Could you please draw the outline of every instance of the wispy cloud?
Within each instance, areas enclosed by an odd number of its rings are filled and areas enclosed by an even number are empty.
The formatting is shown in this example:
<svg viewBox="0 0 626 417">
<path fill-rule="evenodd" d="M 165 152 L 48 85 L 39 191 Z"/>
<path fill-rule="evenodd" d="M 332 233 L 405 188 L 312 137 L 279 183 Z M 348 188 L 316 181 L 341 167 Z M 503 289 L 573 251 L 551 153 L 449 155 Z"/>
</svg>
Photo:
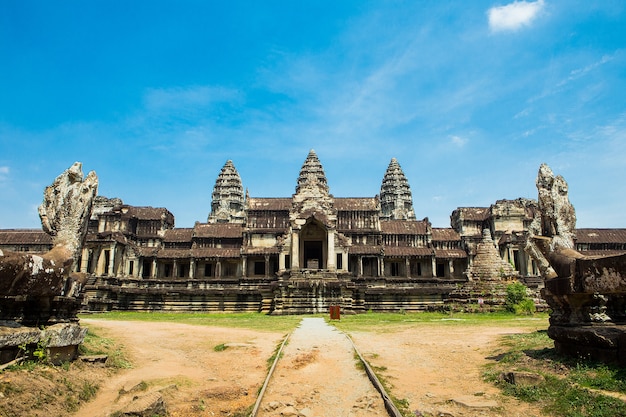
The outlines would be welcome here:
<svg viewBox="0 0 626 417">
<path fill-rule="evenodd" d="M 7 166 L 0 166 L 0 184 L 4 183 L 7 179 L 10 172 L 10 168 Z"/>
<path fill-rule="evenodd" d="M 494 7 L 490 8 L 487 13 L 490 29 L 494 32 L 511 31 L 515 31 L 525 26 L 529 26 L 537 18 L 544 7 L 544 0 L 539 0 L 534 2 L 516 1 L 507 5 Z"/>
<path fill-rule="evenodd" d="M 468 142 L 468 139 L 455 135 L 450 136 L 450 138 L 452 145 L 453 145 L 460 148 L 464 147 Z"/>
</svg>

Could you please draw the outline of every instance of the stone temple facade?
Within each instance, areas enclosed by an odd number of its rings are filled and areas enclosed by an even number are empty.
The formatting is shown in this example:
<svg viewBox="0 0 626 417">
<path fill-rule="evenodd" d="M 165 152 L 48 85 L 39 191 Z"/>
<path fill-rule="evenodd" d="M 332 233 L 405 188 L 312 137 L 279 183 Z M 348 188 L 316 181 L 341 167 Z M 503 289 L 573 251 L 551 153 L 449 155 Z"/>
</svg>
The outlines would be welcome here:
<svg viewBox="0 0 626 417">
<path fill-rule="evenodd" d="M 175 228 L 173 214 L 164 208 L 140 207 L 124 204 L 121 200 L 96 197 L 85 243 L 74 269 L 88 275 L 84 308 L 90 310 L 257 311 L 274 314 L 291 314 L 327 312 L 330 305 L 340 305 L 343 312 L 386 311 L 414 311 L 441 307 L 453 297 L 458 302 L 458 289 L 474 282 L 520 280 L 532 287 L 542 285 L 536 265 L 524 251 L 528 228 L 537 209 L 537 201 L 528 199 L 500 200 L 488 207 L 460 207 L 451 214 L 451 228 L 434 228 L 428 219 L 416 220 L 409 183 L 397 160 L 393 158 L 383 176 L 379 196 L 359 198 L 332 196 L 322 164 L 316 153 L 310 150 L 297 177 L 294 194 L 289 198 L 258 198 L 249 196 L 232 161 L 227 161 L 216 179 L 212 194 L 211 210 L 206 223 L 197 222 L 192 228 Z M 581 229 L 577 242 L 580 250 L 609 250 L 626 252 L 626 232 L 621 229 Z M 0 249 L 37 252 L 50 249 L 49 237 L 40 230 L 0 230 Z"/>
</svg>

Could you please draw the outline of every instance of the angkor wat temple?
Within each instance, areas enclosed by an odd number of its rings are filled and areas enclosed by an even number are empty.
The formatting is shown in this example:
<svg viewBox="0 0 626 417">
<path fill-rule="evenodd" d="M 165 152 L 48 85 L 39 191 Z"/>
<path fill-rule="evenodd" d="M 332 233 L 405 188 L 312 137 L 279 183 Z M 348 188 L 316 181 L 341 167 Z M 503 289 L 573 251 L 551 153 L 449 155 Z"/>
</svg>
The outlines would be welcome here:
<svg viewBox="0 0 626 417">
<path fill-rule="evenodd" d="M 335 197 L 331 194 L 323 168 L 315 152 L 311 151 L 303 163 L 292 198 L 257 198 L 249 196 L 233 163 L 228 160 L 218 175 L 212 194 L 211 210 L 206 223 L 196 222 L 193 228 L 175 228 L 173 214 L 165 208 L 128 206 L 118 199 L 96 198 L 82 255 L 74 266 L 76 271 L 88 274 L 84 305 L 89 310 L 259 311 L 275 314 L 327 312 L 330 305 L 338 305 L 346 312 L 416 310 L 434 308 L 463 295 L 463 289 L 478 283 L 517 279 L 531 286 L 541 286 L 541 280 L 534 262 L 524 251 L 528 227 L 537 212 L 537 201 L 529 199 L 500 200 L 488 207 L 460 207 L 451 213 L 451 228 L 433 228 L 428 219 L 416 220 L 409 183 L 396 159 L 392 159 L 384 175 L 379 196 L 360 198 Z M 584 253 L 626 253 L 626 229 L 577 229 L 576 249 Z M 35 252 L 50 250 L 50 237 L 41 230 L 0 230 L 0 249 Z M 464 302 L 476 302 L 476 295 L 466 293 Z"/>
</svg>

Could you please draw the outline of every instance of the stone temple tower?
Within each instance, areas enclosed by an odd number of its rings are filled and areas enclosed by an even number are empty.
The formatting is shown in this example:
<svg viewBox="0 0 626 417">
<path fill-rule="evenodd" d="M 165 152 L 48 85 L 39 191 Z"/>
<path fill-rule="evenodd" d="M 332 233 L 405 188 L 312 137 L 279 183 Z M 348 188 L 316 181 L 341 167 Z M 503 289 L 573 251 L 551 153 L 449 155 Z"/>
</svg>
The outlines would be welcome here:
<svg viewBox="0 0 626 417">
<path fill-rule="evenodd" d="M 328 194 L 329 189 L 323 168 L 314 150 L 311 149 L 302 167 L 297 181 L 296 194 L 300 193 L 305 189 L 315 189 L 323 195 Z"/>
<path fill-rule="evenodd" d="M 227 160 L 216 180 L 212 195 L 211 212 L 208 218 L 208 223 L 219 223 L 223 222 L 232 223 L 243 223 L 244 219 L 244 192 L 240 176 L 231 160 Z"/>
<path fill-rule="evenodd" d="M 380 193 L 381 213 L 380 218 L 387 220 L 415 220 L 415 215 L 413 205 L 411 190 L 407 180 L 396 158 L 392 158 L 383 179 Z"/>
</svg>

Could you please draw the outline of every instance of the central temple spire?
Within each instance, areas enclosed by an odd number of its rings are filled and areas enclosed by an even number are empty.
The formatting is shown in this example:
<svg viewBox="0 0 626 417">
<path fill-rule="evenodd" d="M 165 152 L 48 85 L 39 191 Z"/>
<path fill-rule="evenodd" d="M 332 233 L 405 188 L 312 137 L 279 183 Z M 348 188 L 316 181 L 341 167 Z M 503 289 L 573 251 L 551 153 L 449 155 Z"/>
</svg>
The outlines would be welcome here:
<svg viewBox="0 0 626 417">
<path fill-rule="evenodd" d="M 327 180 L 322 166 L 315 151 L 311 149 L 301 169 L 296 188 L 296 194 L 299 194 L 304 191 L 317 191 L 316 194 L 318 193 L 322 195 L 328 195 L 329 188 L 327 184 Z"/>
</svg>

